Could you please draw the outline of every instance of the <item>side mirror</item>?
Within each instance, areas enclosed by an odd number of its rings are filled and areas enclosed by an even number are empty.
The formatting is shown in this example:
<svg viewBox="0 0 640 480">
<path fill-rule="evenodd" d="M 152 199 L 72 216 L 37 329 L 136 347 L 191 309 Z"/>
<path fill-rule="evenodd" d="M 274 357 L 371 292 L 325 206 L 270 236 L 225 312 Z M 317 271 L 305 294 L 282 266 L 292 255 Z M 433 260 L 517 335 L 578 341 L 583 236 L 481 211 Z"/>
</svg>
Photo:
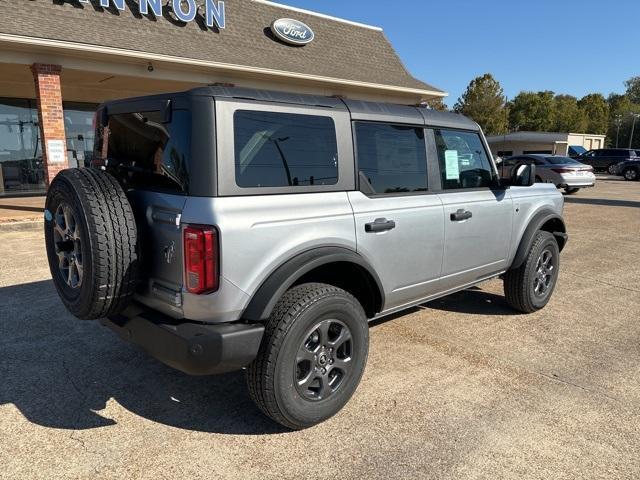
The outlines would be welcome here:
<svg viewBox="0 0 640 480">
<path fill-rule="evenodd" d="M 528 163 L 520 162 L 513 166 L 510 182 L 511 185 L 516 186 L 522 186 L 527 187 L 531 186 L 535 184 L 536 171 L 536 167 L 534 163 Z"/>
</svg>

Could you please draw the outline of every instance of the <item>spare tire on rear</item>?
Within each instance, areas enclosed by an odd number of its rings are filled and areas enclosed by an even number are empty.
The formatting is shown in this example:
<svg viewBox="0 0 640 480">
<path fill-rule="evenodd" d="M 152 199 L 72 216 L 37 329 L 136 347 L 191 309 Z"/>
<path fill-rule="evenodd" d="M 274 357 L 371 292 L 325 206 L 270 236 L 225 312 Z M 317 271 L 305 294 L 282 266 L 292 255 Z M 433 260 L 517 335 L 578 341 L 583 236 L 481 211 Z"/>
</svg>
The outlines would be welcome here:
<svg viewBox="0 0 640 480">
<path fill-rule="evenodd" d="M 136 287 L 138 268 L 138 234 L 131 206 L 122 188 L 113 176 L 104 171 L 90 168 L 74 168 L 62 171 L 55 177 L 48 190 L 45 208 L 45 233 L 46 249 L 53 282 L 66 308 L 79 319 L 96 319 L 116 314 L 123 310 L 132 297 Z"/>
</svg>

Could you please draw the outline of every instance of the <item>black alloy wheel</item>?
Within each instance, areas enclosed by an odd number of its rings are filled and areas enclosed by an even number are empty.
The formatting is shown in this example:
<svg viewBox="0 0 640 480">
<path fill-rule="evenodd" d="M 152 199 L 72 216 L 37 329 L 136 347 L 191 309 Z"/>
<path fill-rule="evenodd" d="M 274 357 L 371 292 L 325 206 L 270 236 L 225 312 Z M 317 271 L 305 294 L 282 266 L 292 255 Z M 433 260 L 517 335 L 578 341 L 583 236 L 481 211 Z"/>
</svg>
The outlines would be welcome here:
<svg viewBox="0 0 640 480">
<path fill-rule="evenodd" d="M 326 399 L 337 392 L 351 373 L 352 362 L 351 353 L 353 346 L 351 331 L 345 323 L 335 319 L 325 319 L 312 327 L 299 347 L 295 362 L 295 384 L 299 394 L 308 400 L 315 401 Z"/>
</svg>

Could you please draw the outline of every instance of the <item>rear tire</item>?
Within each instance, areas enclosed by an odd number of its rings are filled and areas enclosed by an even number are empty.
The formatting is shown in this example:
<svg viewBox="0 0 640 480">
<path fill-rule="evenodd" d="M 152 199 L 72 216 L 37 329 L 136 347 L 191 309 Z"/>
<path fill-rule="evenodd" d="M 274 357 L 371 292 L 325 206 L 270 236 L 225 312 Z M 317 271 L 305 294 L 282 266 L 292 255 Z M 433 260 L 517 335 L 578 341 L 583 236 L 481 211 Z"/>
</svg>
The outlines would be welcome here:
<svg viewBox="0 0 640 480">
<path fill-rule="evenodd" d="M 47 255 L 53 282 L 64 305 L 77 318 L 87 320 L 110 316 L 122 311 L 134 294 L 138 273 L 137 230 L 132 210 L 123 190 L 114 177 L 104 171 L 87 168 L 75 168 L 62 171 L 54 179 L 49 188 L 45 206 L 45 238 Z"/>
<path fill-rule="evenodd" d="M 580 189 L 581 188 L 572 188 L 568 187 L 566 188 L 565 189 L 565 193 L 570 195 L 573 194 L 577 193 Z"/>
<path fill-rule="evenodd" d="M 276 305 L 266 325 L 265 332 L 257 358 L 248 367 L 246 377 L 250 396 L 259 408 L 270 418 L 287 428 L 297 430 L 313 426 L 331 417 L 341 410 L 355 392 L 364 371 L 368 354 L 369 333 L 367 320 L 363 308 L 352 295 L 334 286 L 317 283 L 309 283 L 296 286 L 286 292 Z"/>
<path fill-rule="evenodd" d="M 509 270 L 504 274 L 504 290 L 507 303 L 513 308 L 524 313 L 532 313 L 544 307 L 549 302 L 557 282 L 560 264 L 559 247 L 553 234 L 545 231 L 538 231 L 536 235 L 525 260 L 521 266 L 515 269 Z"/>
</svg>

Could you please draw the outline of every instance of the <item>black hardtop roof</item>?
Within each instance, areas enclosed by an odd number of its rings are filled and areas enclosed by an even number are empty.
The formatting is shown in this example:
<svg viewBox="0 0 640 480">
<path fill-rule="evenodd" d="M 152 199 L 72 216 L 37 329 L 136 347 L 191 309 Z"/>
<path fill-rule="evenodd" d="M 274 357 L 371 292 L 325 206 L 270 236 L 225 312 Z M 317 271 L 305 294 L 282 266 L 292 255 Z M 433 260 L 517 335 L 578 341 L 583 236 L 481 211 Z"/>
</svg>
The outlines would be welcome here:
<svg viewBox="0 0 640 480">
<path fill-rule="evenodd" d="M 138 97 L 108 101 L 103 104 L 110 112 L 122 110 L 125 105 L 132 104 L 140 105 L 157 103 L 158 107 L 169 99 L 187 98 L 191 96 L 201 96 L 223 98 L 231 98 L 257 101 L 321 107 L 342 110 L 348 110 L 354 120 L 415 124 L 420 124 L 468 130 L 479 130 L 478 124 L 472 120 L 462 115 L 450 112 L 437 111 L 424 107 L 378 102 L 363 101 L 316 95 L 246 88 L 242 87 L 219 86 L 215 85 L 195 88 L 187 91 Z"/>
</svg>

